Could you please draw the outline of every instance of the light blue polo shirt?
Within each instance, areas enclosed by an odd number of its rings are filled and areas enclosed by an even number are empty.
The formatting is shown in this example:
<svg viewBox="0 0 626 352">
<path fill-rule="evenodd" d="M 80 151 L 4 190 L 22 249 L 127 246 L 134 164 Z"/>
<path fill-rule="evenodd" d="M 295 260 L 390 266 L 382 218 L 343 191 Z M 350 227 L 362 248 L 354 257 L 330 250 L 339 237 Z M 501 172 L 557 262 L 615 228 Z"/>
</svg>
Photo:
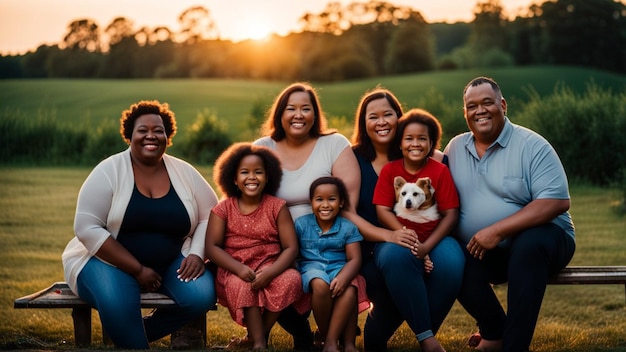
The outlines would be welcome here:
<svg viewBox="0 0 626 352">
<path fill-rule="evenodd" d="M 472 133 L 467 132 L 453 138 L 444 150 L 449 159 L 449 166 L 460 198 L 460 215 L 457 233 L 460 239 L 467 243 L 477 231 L 517 212 L 534 199 L 569 199 L 568 181 L 560 159 L 551 145 L 541 136 L 533 131 L 512 123 L 505 117 L 505 125 L 497 140 L 489 147 L 481 159 L 477 154 Z M 569 212 L 564 212 L 552 221 L 573 238 L 575 237 L 574 226 Z M 506 241 L 499 245 L 506 246 Z"/>
</svg>

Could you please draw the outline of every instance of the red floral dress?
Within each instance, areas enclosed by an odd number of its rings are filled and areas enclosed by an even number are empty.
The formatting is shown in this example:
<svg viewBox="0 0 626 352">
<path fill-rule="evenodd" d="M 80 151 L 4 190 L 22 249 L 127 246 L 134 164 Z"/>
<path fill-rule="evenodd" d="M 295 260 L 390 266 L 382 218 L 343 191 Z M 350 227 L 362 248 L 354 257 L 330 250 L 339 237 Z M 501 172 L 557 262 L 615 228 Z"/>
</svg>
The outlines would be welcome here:
<svg viewBox="0 0 626 352">
<path fill-rule="evenodd" d="M 250 214 L 242 214 L 239 210 L 236 196 L 222 201 L 211 210 L 226 222 L 226 229 L 224 243 L 224 250 L 235 259 L 256 271 L 273 264 L 280 254 L 282 249 L 278 234 L 277 220 L 280 209 L 285 205 L 285 201 L 274 196 L 264 195 L 258 208 Z M 222 268 L 218 268 L 216 282 L 216 290 L 219 303 L 228 308 L 230 314 L 234 321 L 243 326 L 243 307 L 259 307 L 275 312 L 280 311 L 302 298 L 303 292 L 300 274 L 296 269 L 290 268 L 275 277 L 268 286 L 260 290 L 253 290 L 250 283 L 242 280 L 234 274 Z M 296 310 L 303 312 L 307 307 L 300 308 Z"/>
</svg>

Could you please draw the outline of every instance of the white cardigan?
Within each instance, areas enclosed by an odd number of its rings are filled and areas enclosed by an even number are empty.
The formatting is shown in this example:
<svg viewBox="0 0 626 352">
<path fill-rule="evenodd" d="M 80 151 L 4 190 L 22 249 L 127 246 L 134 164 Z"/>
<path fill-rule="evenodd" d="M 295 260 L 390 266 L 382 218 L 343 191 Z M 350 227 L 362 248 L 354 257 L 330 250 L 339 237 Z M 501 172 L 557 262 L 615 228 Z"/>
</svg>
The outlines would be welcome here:
<svg viewBox="0 0 626 352">
<path fill-rule="evenodd" d="M 129 148 L 102 161 L 94 168 L 83 184 L 79 192 L 74 223 L 75 236 L 67 245 L 62 255 L 65 279 L 73 292 L 77 293 L 77 277 L 88 260 L 94 255 L 109 236 L 116 238 L 134 188 L 134 177 Z M 216 205 L 218 200 L 214 191 L 204 178 L 192 165 L 178 158 L 164 154 L 163 159 L 172 185 L 185 207 L 190 217 L 191 229 L 180 251 L 185 255 L 194 254 L 204 259 L 205 243 L 205 235 L 211 208 Z"/>
</svg>

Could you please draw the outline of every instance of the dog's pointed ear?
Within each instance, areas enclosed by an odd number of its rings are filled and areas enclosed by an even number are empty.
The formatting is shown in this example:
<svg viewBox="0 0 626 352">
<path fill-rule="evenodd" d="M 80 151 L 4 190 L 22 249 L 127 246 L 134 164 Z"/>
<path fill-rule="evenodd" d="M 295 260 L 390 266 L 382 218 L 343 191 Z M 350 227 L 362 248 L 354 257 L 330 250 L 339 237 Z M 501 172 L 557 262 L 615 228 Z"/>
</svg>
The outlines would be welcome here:
<svg viewBox="0 0 626 352">
<path fill-rule="evenodd" d="M 400 189 L 402 188 L 402 187 L 406 182 L 406 181 L 403 177 L 399 176 L 396 176 L 394 179 L 394 188 L 396 192 Z"/>
<path fill-rule="evenodd" d="M 434 195 L 435 190 L 433 186 L 432 187 L 431 179 L 429 177 L 425 177 L 426 183 L 426 184 L 430 190 L 432 195 L 433 193 Z"/>
</svg>

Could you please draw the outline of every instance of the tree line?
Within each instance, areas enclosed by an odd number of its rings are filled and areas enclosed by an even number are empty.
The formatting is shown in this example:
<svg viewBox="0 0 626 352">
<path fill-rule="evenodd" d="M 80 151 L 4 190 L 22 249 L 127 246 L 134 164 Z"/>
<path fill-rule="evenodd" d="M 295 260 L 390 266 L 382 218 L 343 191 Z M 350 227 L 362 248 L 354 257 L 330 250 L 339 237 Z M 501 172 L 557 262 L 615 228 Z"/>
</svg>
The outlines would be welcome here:
<svg viewBox="0 0 626 352">
<path fill-rule="evenodd" d="M 431 70 L 542 64 L 584 66 L 620 73 L 626 72 L 626 5 L 616 0 L 555 0 L 533 5 L 510 17 L 499 0 L 478 1 L 474 8 L 474 18 L 471 22 L 443 23 L 428 23 L 419 11 L 408 6 L 397 6 L 389 2 L 372 0 L 344 5 L 331 1 L 321 13 L 306 13 L 300 19 L 301 30 L 284 36 L 275 35 L 264 41 L 247 40 L 239 42 L 223 40 L 209 10 L 202 6 L 190 7 L 178 16 L 180 30 L 175 32 L 164 26 L 135 28 L 132 19 L 119 16 L 103 29 L 92 19 L 85 18 L 72 21 L 61 41 L 54 45 L 41 45 L 35 50 L 22 55 L 0 56 L 0 78 L 239 78 L 243 79 L 333 81 Z"/>
</svg>

